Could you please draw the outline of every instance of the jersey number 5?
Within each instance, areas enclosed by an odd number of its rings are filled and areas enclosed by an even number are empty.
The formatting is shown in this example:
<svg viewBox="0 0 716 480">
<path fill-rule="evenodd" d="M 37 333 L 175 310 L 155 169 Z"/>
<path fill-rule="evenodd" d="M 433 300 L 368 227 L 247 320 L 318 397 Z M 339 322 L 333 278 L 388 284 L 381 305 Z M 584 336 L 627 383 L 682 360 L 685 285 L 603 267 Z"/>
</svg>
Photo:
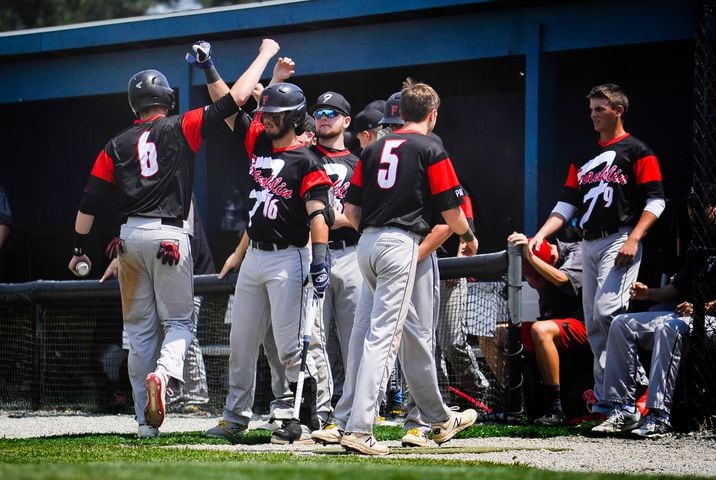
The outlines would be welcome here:
<svg viewBox="0 0 716 480">
<path fill-rule="evenodd" d="M 147 141 L 150 131 L 146 131 L 140 137 L 137 146 L 141 175 L 144 177 L 150 177 L 157 173 L 158 169 L 159 169 L 157 159 L 157 152 L 155 143 Z"/>
<path fill-rule="evenodd" d="M 399 158 L 393 151 L 407 140 L 387 140 L 384 145 L 381 155 L 380 164 L 377 174 L 377 185 L 383 189 L 390 189 L 395 185 L 399 160 Z"/>
</svg>

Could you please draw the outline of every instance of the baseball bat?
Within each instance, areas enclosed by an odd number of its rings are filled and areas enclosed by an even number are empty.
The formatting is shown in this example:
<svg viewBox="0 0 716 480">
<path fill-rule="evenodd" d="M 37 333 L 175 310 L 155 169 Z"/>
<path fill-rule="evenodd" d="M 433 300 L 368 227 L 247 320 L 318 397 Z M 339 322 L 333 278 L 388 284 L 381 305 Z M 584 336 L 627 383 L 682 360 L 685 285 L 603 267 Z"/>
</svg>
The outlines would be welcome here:
<svg viewBox="0 0 716 480">
<path fill-rule="evenodd" d="M 311 287 L 307 300 L 302 328 L 302 345 L 300 366 L 298 375 L 293 408 L 293 421 L 287 427 L 292 442 L 301 437 L 301 430 L 299 417 L 306 371 L 306 363 L 313 324 L 317 310 L 318 303 L 320 300 L 315 290 Z"/>
</svg>

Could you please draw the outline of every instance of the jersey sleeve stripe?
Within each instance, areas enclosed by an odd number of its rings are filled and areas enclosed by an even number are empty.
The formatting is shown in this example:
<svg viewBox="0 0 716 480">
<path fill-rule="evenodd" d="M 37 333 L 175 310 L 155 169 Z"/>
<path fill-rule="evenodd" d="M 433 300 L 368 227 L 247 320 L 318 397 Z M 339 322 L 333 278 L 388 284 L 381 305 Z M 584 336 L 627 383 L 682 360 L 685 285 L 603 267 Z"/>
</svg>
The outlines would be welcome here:
<svg viewBox="0 0 716 480">
<path fill-rule="evenodd" d="M 108 154 L 103 150 L 96 159 L 91 171 L 91 175 L 111 183 L 115 185 L 114 167 L 114 163 Z"/>
<path fill-rule="evenodd" d="M 575 163 L 571 163 L 569 169 L 567 177 L 564 186 L 569 188 L 578 189 L 578 183 L 577 170 L 574 164 Z"/>
<path fill-rule="evenodd" d="M 636 184 L 640 185 L 651 182 L 661 182 L 662 178 L 658 161 L 655 155 L 650 155 L 638 159 L 634 164 L 634 171 Z"/>
<path fill-rule="evenodd" d="M 190 147 L 195 154 L 197 152 L 202 142 L 201 127 L 202 127 L 204 110 L 203 108 L 198 108 L 186 112 L 182 117 L 182 131 Z"/>
<path fill-rule="evenodd" d="M 464 197 L 464 203 L 460 206 L 463 211 L 468 221 L 470 221 L 474 220 L 474 215 L 473 211 L 471 198 L 467 193 Z"/>
<path fill-rule="evenodd" d="M 305 197 L 306 192 L 316 187 L 323 186 L 327 186 L 329 187 L 333 184 L 325 171 L 321 169 L 312 171 L 305 175 L 302 181 L 301 186 L 300 194 L 302 198 Z"/>
<path fill-rule="evenodd" d="M 450 159 L 446 157 L 439 161 L 427 167 L 427 171 L 430 187 L 431 195 L 436 196 L 443 192 L 456 188 L 459 184 L 458 180 Z"/>
<path fill-rule="evenodd" d="M 353 175 L 351 179 L 351 186 L 355 185 L 355 186 L 363 188 L 364 182 L 362 174 L 362 160 L 359 160 L 355 168 Z"/>
</svg>

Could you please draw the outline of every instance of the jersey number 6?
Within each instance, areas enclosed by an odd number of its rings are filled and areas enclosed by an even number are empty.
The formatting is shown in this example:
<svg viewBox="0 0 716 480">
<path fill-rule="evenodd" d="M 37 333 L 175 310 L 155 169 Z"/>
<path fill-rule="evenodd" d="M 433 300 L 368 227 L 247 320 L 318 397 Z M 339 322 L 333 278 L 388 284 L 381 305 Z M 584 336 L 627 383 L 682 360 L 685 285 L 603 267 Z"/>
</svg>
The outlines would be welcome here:
<svg viewBox="0 0 716 480">
<path fill-rule="evenodd" d="M 146 131 L 140 137 L 137 145 L 138 157 L 139 155 L 140 170 L 143 177 L 151 177 L 158 172 L 157 152 L 155 143 L 147 141 L 150 131 Z"/>
</svg>

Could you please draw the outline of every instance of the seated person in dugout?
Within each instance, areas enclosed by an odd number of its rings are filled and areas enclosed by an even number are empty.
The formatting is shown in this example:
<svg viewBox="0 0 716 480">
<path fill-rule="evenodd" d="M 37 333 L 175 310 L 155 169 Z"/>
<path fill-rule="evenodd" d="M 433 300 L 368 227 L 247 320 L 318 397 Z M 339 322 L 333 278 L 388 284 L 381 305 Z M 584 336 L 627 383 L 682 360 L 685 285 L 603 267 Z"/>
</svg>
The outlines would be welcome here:
<svg viewBox="0 0 716 480">
<path fill-rule="evenodd" d="M 679 302 L 672 311 L 631 312 L 619 315 L 612 321 L 608 336 L 606 365 L 603 386 L 606 398 L 614 406 L 606 421 L 591 429 L 596 432 L 608 433 L 627 432 L 642 438 L 659 438 L 669 435 L 673 429 L 671 419 L 674 392 L 681 363 L 686 354 L 692 322 L 694 294 L 693 290 L 694 278 L 700 279 L 698 283 L 705 294 L 705 310 L 704 332 L 708 345 L 713 345 L 714 334 L 716 327 L 716 256 L 709 256 L 702 264 L 695 266 L 687 262 L 666 287 L 651 288 L 640 282 L 635 282 L 631 287 L 631 299 L 645 300 L 664 305 L 674 301 Z M 689 215 L 694 225 L 705 225 L 705 241 L 716 238 L 716 185 L 708 184 L 704 187 L 703 202 L 703 223 L 695 218 L 694 212 L 699 200 L 692 194 L 689 204 Z M 651 358 L 646 405 L 648 413 L 643 417 L 636 405 L 640 364 L 639 350 L 651 351 Z"/>
<path fill-rule="evenodd" d="M 546 240 L 531 251 L 528 246 L 529 239 L 523 234 L 515 232 L 508 236 L 508 242 L 522 246 L 523 273 L 529 285 L 538 291 L 540 317 L 535 322 L 522 321 L 522 342 L 528 355 L 534 355 L 543 381 L 546 410 L 543 415 L 534 422 L 543 425 L 561 425 L 565 423 L 565 416 L 561 400 L 560 377 L 560 355 L 568 352 L 576 354 L 588 354 L 589 350 L 581 301 L 581 277 L 582 273 L 581 250 L 581 242 L 560 242 L 549 244 Z"/>
</svg>

